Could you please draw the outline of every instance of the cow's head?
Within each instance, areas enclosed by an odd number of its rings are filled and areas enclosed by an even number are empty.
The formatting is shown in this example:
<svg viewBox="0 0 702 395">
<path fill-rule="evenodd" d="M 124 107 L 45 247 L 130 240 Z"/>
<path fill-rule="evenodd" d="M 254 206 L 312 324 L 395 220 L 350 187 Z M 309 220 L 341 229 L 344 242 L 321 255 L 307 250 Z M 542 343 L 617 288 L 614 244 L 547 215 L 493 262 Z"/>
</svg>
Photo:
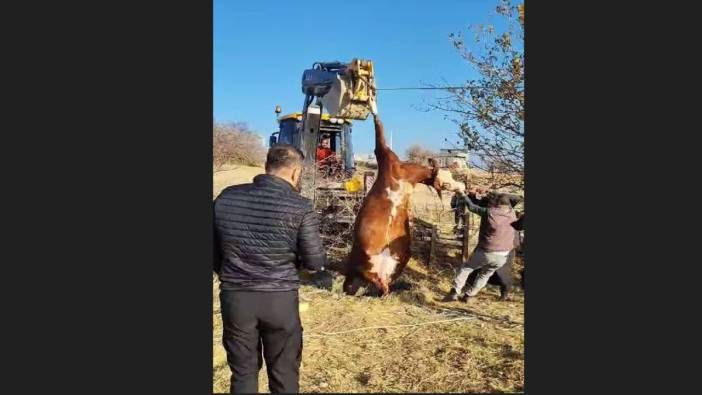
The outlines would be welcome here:
<svg viewBox="0 0 702 395">
<path fill-rule="evenodd" d="M 449 170 L 441 169 L 437 161 L 433 158 L 428 158 L 429 163 L 432 168 L 432 176 L 429 184 L 435 188 L 441 198 L 441 191 L 446 190 L 455 192 L 460 191 L 462 194 L 465 190 L 465 184 L 454 180 L 452 173 Z"/>
</svg>

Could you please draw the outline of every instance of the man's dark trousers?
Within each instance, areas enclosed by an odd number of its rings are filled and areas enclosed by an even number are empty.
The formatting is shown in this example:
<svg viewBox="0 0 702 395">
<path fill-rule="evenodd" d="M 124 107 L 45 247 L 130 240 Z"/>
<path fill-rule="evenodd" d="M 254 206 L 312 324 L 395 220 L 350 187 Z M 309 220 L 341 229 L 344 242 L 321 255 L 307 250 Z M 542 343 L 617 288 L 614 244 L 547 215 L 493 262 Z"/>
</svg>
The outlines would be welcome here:
<svg viewBox="0 0 702 395">
<path fill-rule="evenodd" d="M 263 363 L 262 354 L 265 359 L 269 381 L 269 389 L 271 393 L 298 393 L 299 371 L 302 353 L 302 329 L 299 313 L 298 290 L 277 292 L 245 291 L 220 291 L 221 311 L 224 329 L 223 334 L 223 341 L 227 354 L 227 360 L 232 372 L 231 385 L 231 393 L 258 393 L 258 375 Z"/>
</svg>

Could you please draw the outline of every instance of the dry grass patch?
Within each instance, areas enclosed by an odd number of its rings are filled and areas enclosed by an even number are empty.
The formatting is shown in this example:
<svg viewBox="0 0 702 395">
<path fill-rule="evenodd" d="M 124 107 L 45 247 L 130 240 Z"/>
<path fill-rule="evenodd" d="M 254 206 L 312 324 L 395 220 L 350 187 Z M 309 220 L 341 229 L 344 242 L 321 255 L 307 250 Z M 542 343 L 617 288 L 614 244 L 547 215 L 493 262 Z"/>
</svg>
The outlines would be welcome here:
<svg viewBox="0 0 702 395">
<path fill-rule="evenodd" d="M 491 288 L 484 290 L 473 304 L 437 302 L 449 288 L 451 277 L 440 271 L 422 266 L 420 262 L 412 260 L 400 286 L 407 288 L 395 292 L 385 299 L 363 296 L 350 297 L 341 293 L 342 276 L 337 276 L 331 291 L 319 289 L 305 284 L 300 291 L 301 299 L 309 304 L 309 309 L 301 313 L 304 330 L 304 344 L 300 383 L 303 392 L 523 392 L 524 375 L 523 296 L 518 292 L 510 302 L 497 302 L 498 291 Z M 215 300 L 214 355 L 214 390 L 225 393 L 229 384 L 229 371 L 221 344 L 221 326 L 217 300 Z M 260 377 L 260 391 L 267 391 L 267 381 L 264 368 Z"/>
<path fill-rule="evenodd" d="M 517 291 L 509 302 L 497 302 L 498 290 L 489 286 L 470 304 L 438 302 L 449 289 L 454 273 L 452 263 L 443 261 L 429 266 L 416 257 L 410 261 L 393 293 L 385 299 L 363 296 L 348 297 L 341 292 L 342 276 L 336 275 L 331 291 L 304 284 L 300 290 L 301 301 L 309 303 L 309 309 L 300 313 L 304 329 L 304 343 L 300 382 L 300 392 L 493 392 L 522 392 L 524 387 L 524 328 L 523 293 Z M 213 284 L 213 388 L 215 392 L 228 392 L 230 374 L 221 340 L 222 328 L 218 296 L 218 284 Z M 429 189 L 417 186 L 414 196 L 415 209 L 427 219 L 435 217 L 443 223 L 453 219 L 446 196 L 441 202 Z M 249 181 L 264 170 L 260 168 L 244 167 L 215 174 L 214 189 L 215 196 L 227 185 Z M 265 393 L 268 389 L 264 365 L 259 378 L 259 390 Z"/>
</svg>

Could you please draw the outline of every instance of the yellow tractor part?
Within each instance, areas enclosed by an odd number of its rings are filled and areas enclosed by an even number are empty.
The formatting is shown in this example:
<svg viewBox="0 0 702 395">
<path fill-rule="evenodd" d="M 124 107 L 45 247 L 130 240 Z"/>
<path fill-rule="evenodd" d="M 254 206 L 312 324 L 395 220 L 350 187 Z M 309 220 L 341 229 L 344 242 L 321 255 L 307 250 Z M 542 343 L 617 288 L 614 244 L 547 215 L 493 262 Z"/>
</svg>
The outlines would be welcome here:
<svg viewBox="0 0 702 395">
<path fill-rule="evenodd" d="M 373 77 L 374 77 L 372 61 L 364 60 L 354 59 L 349 68 L 355 78 L 355 83 L 352 89 L 352 100 L 363 102 L 367 102 L 374 94 L 375 87 Z"/>
<path fill-rule="evenodd" d="M 353 59 L 344 73 L 339 75 L 328 93 L 321 98 L 321 102 L 326 110 L 335 117 L 360 120 L 365 120 L 371 112 L 371 108 L 370 101 L 376 97 L 376 91 L 373 62 L 369 60 Z"/>
<path fill-rule="evenodd" d="M 350 120 L 341 118 L 331 117 L 329 113 L 325 113 L 321 115 L 321 121 L 330 121 L 333 119 L 335 119 L 337 123 L 342 124 L 344 123 L 351 124 L 353 123 Z M 299 112 L 296 112 L 284 115 L 278 117 L 278 121 L 281 121 L 289 119 L 296 119 L 299 121 L 301 121 L 303 117 L 303 113 Z"/>
<path fill-rule="evenodd" d="M 362 189 L 363 185 L 363 182 L 357 177 L 355 177 L 345 182 L 344 183 L 344 187 L 346 191 L 350 193 L 354 193 L 358 192 Z"/>
</svg>

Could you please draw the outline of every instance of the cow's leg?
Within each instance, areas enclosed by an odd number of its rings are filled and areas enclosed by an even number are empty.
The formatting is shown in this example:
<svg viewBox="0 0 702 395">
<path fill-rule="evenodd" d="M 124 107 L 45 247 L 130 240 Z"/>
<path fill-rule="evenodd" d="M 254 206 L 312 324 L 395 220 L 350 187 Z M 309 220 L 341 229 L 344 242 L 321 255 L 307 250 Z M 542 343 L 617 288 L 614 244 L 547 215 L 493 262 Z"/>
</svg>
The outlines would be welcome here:
<svg viewBox="0 0 702 395">
<path fill-rule="evenodd" d="M 384 152 L 388 150 L 385 140 L 384 133 L 384 127 L 379 117 L 376 116 L 374 119 L 375 135 L 375 152 L 376 156 L 383 156 Z"/>
<path fill-rule="evenodd" d="M 388 285 L 383 282 L 377 274 L 373 273 L 371 273 L 369 280 L 370 282 L 374 287 L 376 291 L 376 296 L 383 297 L 381 296 L 386 296 L 389 292 Z"/>
<path fill-rule="evenodd" d="M 381 282 L 380 284 L 379 293 L 379 297 L 384 298 L 388 296 L 390 292 L 389 284 L 384 282 Z"/>
<path fill-rule="evenodd" d="M 381 280 L 380 283 L 380 289 L 381 297 L 387 297 L 390 292 L 390 286 L 389 288 L 390 282 L 386 280 Z"/>
<path fill-rule="evenodd" d="M 389 284 L 382 282 L 381 281 L 379 288 L 379 297 L 384 298 L 388 296 L 390 292 L 389 285 Z"/>
<path fill-rule="evenodd" d="M 410 254 L 406 252 L 406 254 L 401 255 L 398 260 L 398 263 L 396 267 L 394 272 L 391 277 L 390 282 L 392 284 L 400 277 L 410 258 Z"/>
<path fill-rule="evenodd" d="M 391 249 L 397 253 L 397 264 L 394 269 L 394 272 L 391 274 L 389 283 L 394 284 L 396 280 L 400 277 L 409 261 L 411 257 L 411 250 L 410 248 L 411 240 L 409 228 L 409 222 L 405 223 L 406 235 L 399 238 L 394 241 Z"/>
</svg>

